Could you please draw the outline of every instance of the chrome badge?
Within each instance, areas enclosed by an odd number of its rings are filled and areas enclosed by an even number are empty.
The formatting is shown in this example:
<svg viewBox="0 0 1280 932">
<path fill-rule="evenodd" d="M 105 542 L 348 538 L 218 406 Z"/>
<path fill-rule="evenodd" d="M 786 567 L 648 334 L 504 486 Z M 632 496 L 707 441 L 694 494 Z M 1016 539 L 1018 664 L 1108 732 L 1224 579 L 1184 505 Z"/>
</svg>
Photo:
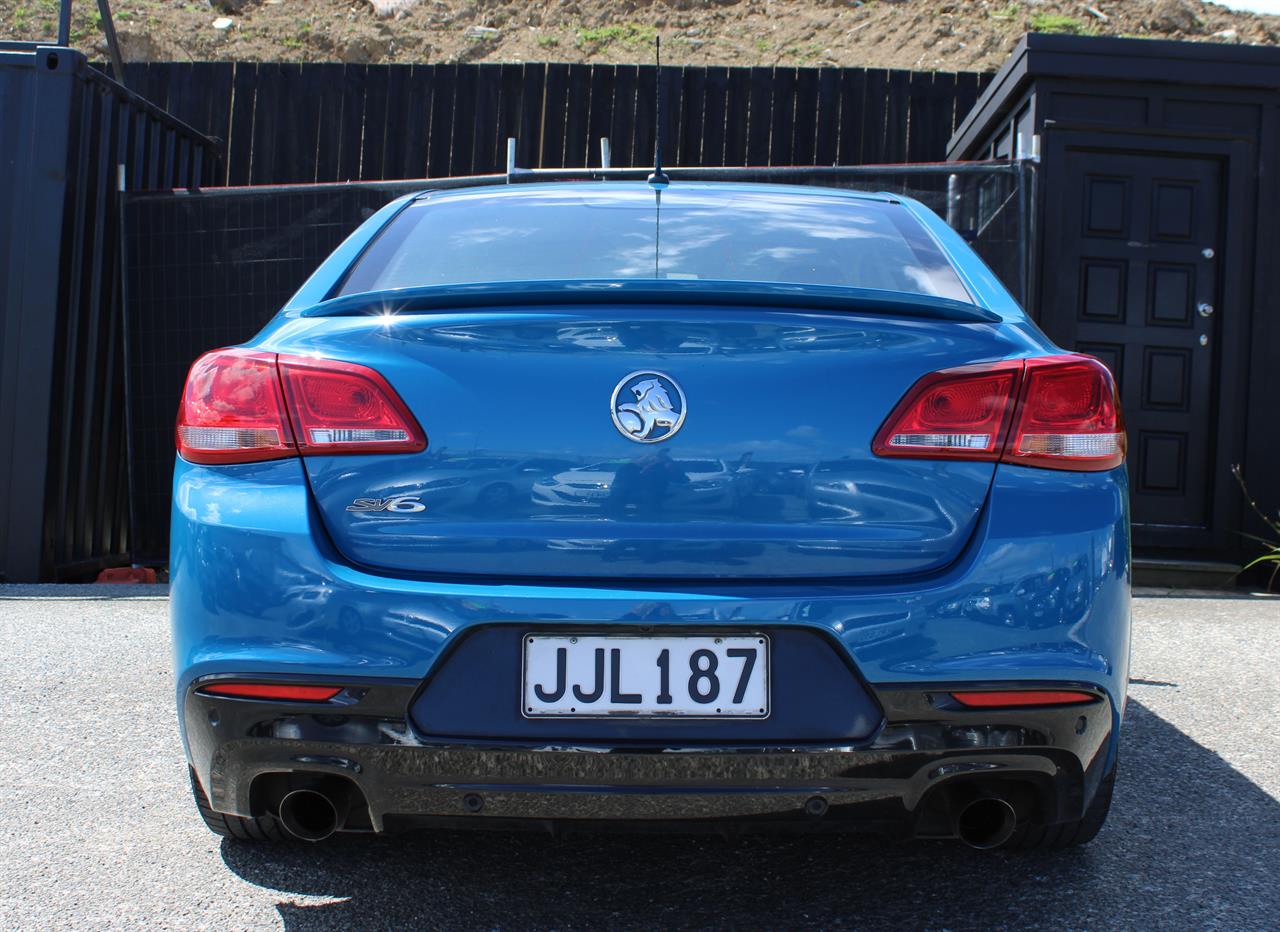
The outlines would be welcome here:
<svg viewBox="0 0 1280 932">
<path fill-rule="evenodd" d="M 358 513 L 386 513 L 401 514 L 418 513 L 426 511 L 426 505 L 422 503 L 417 495 L 398 495 L 386 499 L 366 498 L 358 498 L 345 508 L 347 512 Z"/>
<path fill-rule="evenodd" d="M 618 431 L 635 442 L 651 443 L 669 439 L 682 427 L 687 411 L 685 398 L 680 386 L 669 376 L 655 371 L 637 371 L 628 375 L 619 382 L 613 392 L 610 405 L 612 419 Z"/>
</svg>

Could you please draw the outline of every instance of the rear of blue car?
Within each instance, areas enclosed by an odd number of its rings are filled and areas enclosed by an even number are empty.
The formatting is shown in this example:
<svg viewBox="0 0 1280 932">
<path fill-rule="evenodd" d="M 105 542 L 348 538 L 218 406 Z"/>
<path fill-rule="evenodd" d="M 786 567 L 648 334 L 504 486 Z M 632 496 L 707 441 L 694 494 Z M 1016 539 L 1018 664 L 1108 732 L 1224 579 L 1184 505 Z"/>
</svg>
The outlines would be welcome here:
<svg viewBox="0 0 1280 932">
<path fill-rule="evenodd" d="M 413 826 L 867 829 L 923 837 L 956 837 L 976 847 L 1059 847 L 1086 842 L 1101 828 L 1111 797 L 1128 665 L 1129 551 L 1123 427 L 1110 374 L 1098 362 L 1052 346 L 954 232 L 914 201 L 820 190 L 677 182 L 667 187 L 625 183 L 532 184 L 431 193 L 388 204 L 330 257 L 268 327 L 245 346 L 208 353 L 192 366 L 178 419 L 171 566 L 178 704 L 197 802 L 211 829 L 240 838 L 288 840 Z"/>
</svg>

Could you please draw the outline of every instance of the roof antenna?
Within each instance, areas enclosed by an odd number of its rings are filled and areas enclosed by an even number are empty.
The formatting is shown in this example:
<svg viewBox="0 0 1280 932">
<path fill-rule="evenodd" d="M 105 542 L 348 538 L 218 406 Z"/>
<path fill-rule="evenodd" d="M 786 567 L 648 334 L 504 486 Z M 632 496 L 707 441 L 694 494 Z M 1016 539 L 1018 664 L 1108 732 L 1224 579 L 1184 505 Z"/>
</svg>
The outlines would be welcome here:
<svg viewBox="0 0 1280 932">
<path fill-rule="evenodd" d="M 660 70 L 661 70 L 660 35 L 655 35 L 655 59 L 656 63 L 655 80 L 655 139 L 654 170 L 648 177 L 647 181 L 650 185 L 660 189 L 669 185 L 671 178 L 662 170 L 661 157 L 662 129 L 661 116 L 661 108 L 662 88 Z"/>
</svg>

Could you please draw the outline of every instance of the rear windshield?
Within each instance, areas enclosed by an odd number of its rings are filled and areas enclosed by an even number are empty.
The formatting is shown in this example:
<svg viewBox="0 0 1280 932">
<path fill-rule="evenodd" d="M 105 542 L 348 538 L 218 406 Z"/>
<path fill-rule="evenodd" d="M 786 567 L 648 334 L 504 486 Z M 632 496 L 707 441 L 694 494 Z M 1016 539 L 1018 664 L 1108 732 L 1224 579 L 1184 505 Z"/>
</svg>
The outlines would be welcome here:
<svg viewBox="0 0 1280 932">
<path fill-rule="evenodd" d="M 348 274 L 338 293 L 345 294 L 420 286 L 509 281 L 691 279 L 843 286 L 922 294 L 972 302 L 960 280 L 928 233 L 899 203 L 809 192 L 682 187 L 678 182 L 659 194 L 646 184 L 603 186 L 589 192 L 552 185 L 424 198 L 402 211 L 369 247 Z"/>
</svg>

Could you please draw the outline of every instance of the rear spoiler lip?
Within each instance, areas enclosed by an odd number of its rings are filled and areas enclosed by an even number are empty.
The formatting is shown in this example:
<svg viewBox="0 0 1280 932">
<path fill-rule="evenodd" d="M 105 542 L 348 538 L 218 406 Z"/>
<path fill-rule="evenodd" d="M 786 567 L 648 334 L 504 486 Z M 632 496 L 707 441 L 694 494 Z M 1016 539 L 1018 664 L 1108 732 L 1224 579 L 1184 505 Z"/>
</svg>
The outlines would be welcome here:
<svg viewBox="0 0 1280 932">
<path fill-rule="evenodd" d="M 346 316 L 380 316 L 427 312 L 446 312 L 472 309 L 627 304 L 650 304 L 684 306 L 741 306 L 905 316 L 972 323 L 1000 323 L 1001 315 L 973 304 L 933 296 L 883 290 L 820 285 L 669 279 L 665 280 L 627 280 L 511 281 L 429 286 L 354 294 L 331 298 L 289 315 L 306 318 Z"/>
</svg>

